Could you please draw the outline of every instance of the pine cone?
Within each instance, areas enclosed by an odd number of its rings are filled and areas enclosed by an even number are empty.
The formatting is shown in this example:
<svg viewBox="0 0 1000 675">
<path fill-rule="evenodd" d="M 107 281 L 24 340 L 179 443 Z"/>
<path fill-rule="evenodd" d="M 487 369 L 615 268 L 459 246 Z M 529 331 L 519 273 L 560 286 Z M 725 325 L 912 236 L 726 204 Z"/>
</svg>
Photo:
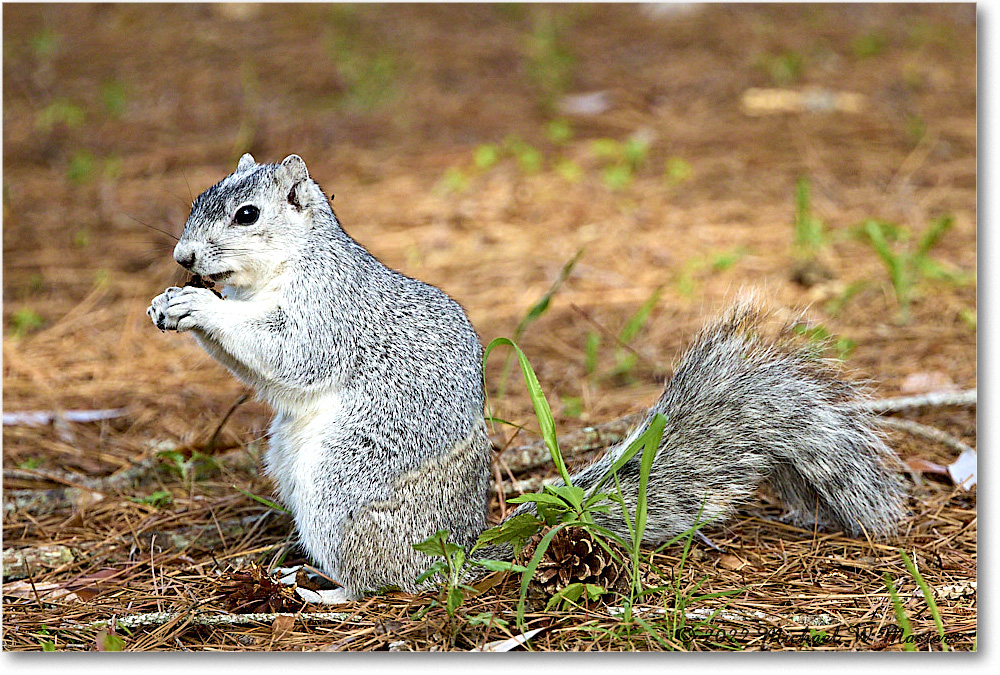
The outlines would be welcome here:
<svg viewBox="0 0 1000 675">
<path fill-rule="evenodd" d="M 598 544 L 587 530 L 579 528 L 566 528 L 559 531 L 550 543 L 534 574 L 531 586 L 535 596 L 550 597 L 574 583 L 597 584 L 608 590 L 624 591 L 628 584 L 627 575 L 612 555 Z M 547 530 L 543 530 L 535 535 L 526 545 L 522 553 L 524 560 L 530 560 Z M 628 553 L 617 551 L 624 561 Z"/>
<path fill-rule="evenodd" d="M 306 603 L 295 594 L 294 586 L 284 586 L 264 571 L 260 565 L 252 563 L 249 570 L 231 572 L 223 576 L 219 583 L 219 590 L 224 594 L 226 607 L 230 612 L 243 614 L 248 613 L 258 613 L 294 612 L 303 608 Z"/>
</svg>

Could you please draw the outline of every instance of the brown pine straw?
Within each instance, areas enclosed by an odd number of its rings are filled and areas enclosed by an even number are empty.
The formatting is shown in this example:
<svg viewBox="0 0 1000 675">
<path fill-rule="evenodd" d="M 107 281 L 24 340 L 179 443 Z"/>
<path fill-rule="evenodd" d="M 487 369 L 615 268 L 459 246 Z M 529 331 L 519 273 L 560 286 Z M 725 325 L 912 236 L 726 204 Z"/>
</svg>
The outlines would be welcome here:
<svg viewBox="0 0 1000 675">
<path fill-rule="evenodd" d="M 129 650 L 468 650 L 542 627 L 524 648 L 539 650 L 901 650 L 895 615 L 882 575 L 889 573 L 922 649 L 941 649 L 931 612 L 898 552 L 905 550 L 934 591 L 949 648 L 972 650 L 977 626 L 977 491 L 964 492 L 936 474 L 911 473 L 910 515 L 898 534 L 882 542 L 791 527 L 766 491 L 726 526 L 705 531 L 721 552 L 694 541 L 682 567 L 683 544 L 645 554 L 663 589 L 637 599 L 634 611 L 657 635 L 622 613 L 622 597 L 575 608 L 527 607 L 524 628 L 514 625 L 519 580 L 502 577 L 463 604 L 453 621 L 430 595 L 388 593 L 339 607 L 308 607 L 302 615 L 239 618 L 250 623 L 210 623 L 227 614 L 216 586 L 226 569 L 303 563 L 288 518 L 242 493 L 273 497 L 260 463 L 271 412 L 252 397 L 219 425 L 245 389 L 186 337 L 157 332 L 143 313 L 153 295 L 184 281 L 167 237 L 136 224 L 134 218 L 178 235 L 193 197 L 235 167 L 234 115 L 245 109 L 258 133 L 249 149 L 264 162 L 299 152 L 334 201 L 345 228 L 390 266 L 443 288 L 465 307 L 484 342 L 510 334 L 576 251 L 586 249 L 573 273 L 521 341 L 552 404 L 560 437 L 639 411 L 656 399 L 673 361 L 702 324 L 742 288 L 762 289 L 774 306 L 808 310 L 831 334 L 854 340 L 849 377 L 870 381 L 878 399 L 977 386 L 976 284 L 927 281 L 916 289 L 910 324 L 895 322 L 897 304 L 883 265 L 851 228 L 872 217 L 918 232 L 946 212 L 956 220 L 931 255 L 948 268 L 974 274 L 977 262 L 976 64 L 974 7 L 872 4 L 861 14 L 839 8 L 709 6 L 673 25 L 619 5 L 558 6 L 576 57 L 572 86 L 606 92 L 613 105 L 604 115 L 572 117 L 575 137 L 561 148 L 550 143 L 522 52 L 536 15 L 505 19 L 493 6 L 397 6 L 391 13 L 359 6 L 362 43 L 397 48 L 414 61 L 397 82 L 402 96 L 367 114 L 314 101 L 319 83 L 302 62 L 329 63 L 328 42 L 303 39 L 331 21 L 323 5 L 263 6 L 254 26 L 276 39 L 258 44 L 260 89 L 274 92 L 255 109 L 232 83 L 233 66 L 244 58 L 240 41 L 214 40 L 197 77 L 184 77 L 156 49 L 131 51 L 119 37 L 122 20 L 157 45 L 182 45 L 184 21 L 224 21 L 202 6 L 52 6 L 4 6 L 3 410 L 129 409 L 128 416 L 98 423 L 3 427 L 3 546 L 27 557 L 30 575 L 3 582 L 3 649 L 93 650 L 113 631 Z M 820 37 L 837 53 L 807 58 L 803 84 L 862 93 L 870 104 L 863 114 L 745 115 L 737 105 L 748 83 L 768 81 L 760 56 L 798 51 Z M 494 464 L 498 495 L 536 487 L 555 472 L 534 453 L 512 451 L 537 438 L 529 398 L 513 376 L 503 399 L 492 398 L 490 414 L 525 426 L 521 433 L 497 424 L 495 441 L 511 447 Z M 837 278 L 806 289 L 790 279 L 794 185 L 801 176 L 811 179 L 813 210 L 831 234 L 823 254 Z M 641 128 L 655 133 L 647 162 L 623 191 L 608 190 L 589 144 L 602 137 L 622 141 Z M 544 170 L 529 175 L 511 158 L 482 173 L 470 170 L 476 145 L 501 142 L 514 133 L 546 154 Z M 929 406 L 892 413 L 977 447 L 976 408 Z M 627 375 L 613 375 L 618 332 L 657 288 L 663 295 L 640 334 L 627 345 L 640 356 Z M 117 73 L 136 88 L 120 121 L 99 111 L 93 72 Z M 79 148 L 121 159 L 120 174 L 71 183 L 65 166 Z M 901 457 L 948 465 L 955 450 L 891 428 L 886 435 Z M 81 127 L 38 128 L 41 107 L 64 97 L 88 108 Z M 27 38 L 55 22 L 75 27 L 43 69 Z M 849 47 L 869 22 L 889 35 L 889 48 L 876 59 L 855 60 Z M 440 177 L 452 166 L 468 171 L 470 184 L 458 194 L 440 190 Z M 663 168 L 673 156 L 690 163 L 692 175 L 680 184 L 666 183 Z M 948 42 L 914 43 L 913 26 L 942 26 Z M 578 162 L 585 178 L 570 184 L 552 168 L 557 158 Z M 585 346 L 591 333 L 602 337 L 595 373 L 585 372 Z M 15 336 L 14 317 L 27 310 L 41 317 L 43 326 Z M 676 596 L 735 593 L 688 605 L 682 630 Z M 825 307 L 853 283 L 867 284 L 835 314 Z M 193 123 L 179 123 L 170 101 L 197 102 Z M 739 246 L 746 255 L 726 270 L 713 269 L 713 260 Z M 914 144 L 906 128 L 918 112 L 928 139 Z M 602 450 L 596 445 L 569 459 L 576 466 L 593 460 Z M 487 363 L 487 380 L 495 390 L 503 358 Z M 495 496 L 490 511 L 498 518 L 506 505 Z M 77 226 L 90 243 L 72 242 Z"/>
<path fill-rule="evenodd" d="M 249 486 L 256 484 L 252 473 L 226 477 L 224 467 L 196 483 L 196 493 L 186 497 L 181 479 L 159 471 L 155 481 L 177 495 L 171 509 L 158 509 L 130 502 L 126 495 L 112 495 L 85 510 L 33 517 L 14 512 L 5 519 L 5 540 L 21 547 L 63 543 L 78 555 L 73 562 L 52 570 L 34 570 L 30 581 L 37 590 L 56 584 L 74 592 L 80 599 L 47 601 L 40 590 L 26 597 L 5 598 L 6 649 L 38 649 L 42 640 L 53 639 L 59 649 L 92 649 L 99 629 L 114 625 L 129 649 L 388 649 L 469 649 L 519 633 L 515 628 L 487 627 L 450 620 L 439 606 L 419 615 L 434 598 L 393 593 L 335 608 L 309 607 L 277 641 L 270 640 L 275 615 L 226 619 L 216 588 L 222 570 L 254 560 L 269 562 L 289 547 L 289 519 L 232 490 L 232 479 Z M 634 625 L 630 634 L 613 602 L 567 611 L 528 611 L 527 628 L 550 626 L 530 641 L 533 649 L 662 649 L 665 645 L 696 650 L 738 646 L 744 649 L 862 649 L 899 648 L 889 627 L 895 624 L 881 573 L 890 572 L 920 640 L 934 634 L 934 623 L 897 553 L 900 548 L 909 553 L 932 589 L 955 586 L 976 578 L 976 495 L 925 480 L 914 492 L 914 514 L 899 537 L 884 542 L 849 539 L 838 534 L 807 531 L 779 522 L 781 510 L 767 499 L 744 510 L 739 519 L 726 528 L 708 532 L 723 553 L 693 543 L 679 578 L 675 578 L 684 547 L 676 545 L 650 558 L 662 584 L 680 588 L 682 594 L 704 578 L 696 594 L 743 589 L 728 599 L 697 603 L 687 609 L 687 626 L 696 625 L 712 611 L 722 610 L 707 628 L 677 632 L 681 636 L 659 642 Z M 937 599 L 950 647 L 969 649 L 976 630 L 976 598 L 974 590 L 963 596 Z M 508 579 L 467 601 L 461 610 L 465 617 L 492 612 L 512 625 L 517 593 L 515 581 Z M 675 599 L 672 591 L 653 594 L 638 603 L 636 613 L 667 636 Z M 817 630 L 829 635 L 828 642 L 817 644 Z"/>
</svg>

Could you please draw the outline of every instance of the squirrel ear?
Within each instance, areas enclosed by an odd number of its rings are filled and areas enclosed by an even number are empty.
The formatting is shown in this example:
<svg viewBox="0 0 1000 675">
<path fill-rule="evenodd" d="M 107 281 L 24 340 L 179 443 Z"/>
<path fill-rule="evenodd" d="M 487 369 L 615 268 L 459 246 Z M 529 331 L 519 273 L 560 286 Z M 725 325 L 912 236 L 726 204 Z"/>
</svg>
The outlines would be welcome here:
<svg viewBox="0 0 1000 675">
<path fill-rule="evenodd" d="M 248 153 L 244 153 L 241 157 L 238 163 L 237 171 L 242 171 L 250 168 L 256 164 L 256 163 L 252 155 Z"/>
<path fill-rule="evenodd" d="M 309 178 L 309 174 L 304 160 L 296 154 L 292 154 L 287 157 L 281 162 L 281 166 L 285 169 L 293 184 L 301 182 Z"/>
<path fill-rule="evenodd" d="M 302 199 L 298 189 L 299 184 L 309 179 L 309 175 L 304 160 L 296 154 L 292 154 L 285 158 L 280 164 L 276 173 L 277 178 L 280 174 L 279 184 L 290 185 L 287 200 L 297 211 L 301 211 L 303 207 Z"/>
</svg>

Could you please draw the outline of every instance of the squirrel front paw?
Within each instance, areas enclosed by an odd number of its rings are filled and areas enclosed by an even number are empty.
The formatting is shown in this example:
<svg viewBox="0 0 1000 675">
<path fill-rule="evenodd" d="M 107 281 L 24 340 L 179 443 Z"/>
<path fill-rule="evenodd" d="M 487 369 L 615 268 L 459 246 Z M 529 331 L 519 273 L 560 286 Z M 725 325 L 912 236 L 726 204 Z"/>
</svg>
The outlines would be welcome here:
<svg viewBox="0 0 1000 675">
<path fill-rule="evenodd" d="M 154 298 L 146 313 L 161 331 L 171 330 L 183 332 L 200 325 L 199 316 L 212 302 L 219 300 L 209 289 L 188 286 L 183 288 L 175 287 L 167 288 L 164 292 Z"/>
</svg>

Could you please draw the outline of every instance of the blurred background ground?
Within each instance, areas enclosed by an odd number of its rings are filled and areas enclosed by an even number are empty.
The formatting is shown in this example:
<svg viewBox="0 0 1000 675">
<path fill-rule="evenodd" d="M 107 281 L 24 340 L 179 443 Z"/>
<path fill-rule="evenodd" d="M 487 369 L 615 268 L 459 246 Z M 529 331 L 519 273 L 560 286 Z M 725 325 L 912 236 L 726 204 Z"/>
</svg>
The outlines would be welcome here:
<svg viewBox="0 0 1000 675">
<path fill-rule="evenodd" d="M 4 427 L 4 470 L 64 470 L 104 477 L 174 447 L 185 461 L 204 444 L 243 389 L 188 337 L 156 332 L 143 312 L 154 294 L 184 278 L 170 256 L 193 196 L 232 170 L 243 151 L 267 162 L 298 152 L 327 191 L 346 230 L 391 267 L 441 287 L 465 306 L 484 341 L 511 334 L 576 253 L 583 252 L 545 310 L 520 336 L 564 431 L 612 419 L 646 406 L 656 397 L 673 360 L 702 323 L 744 288 L 759 288 L 775 307 L 802 308 L 832 336 L 849 369 L 882 396 L 976 387 L 976 18 L 974 5 L 806 5 L 800 6 L 498 5 L 6 5 L 3 10 L 3 411 L 129 408 L 126 417 L 97 424 Z M 164 518 L 203 520 L 207 509 L 263 509 L 232 486 L 270 495 L 268 480 L 251 471 L 195 481 L 163 474 L 141 493 L 170 495 L 144 504 L 106 493 L 100 504 L 33 514 L 6 508 L 11 490 L 54 486 L 49 480 L 5 480 L 4 546 L 76 545 L 164 526 Z M 934 530 L 938 582 L 975 579 L 975 497 L 929 478 L 917 489 L 915 527 Z M 211 451 L 257 449 L 270 413 L 252 401 L 236 409 Z M 65 564 L 52 581 L 130 563 L 129 574 L 151 578 L 135 542 Z M 5 648 L 38 648 L 39 607 L 27 611 L 5 597 Z M 531 404 L 513 375 L 492 402 L 496 416 L 532 426 Z M 976 445 L 975 412 L 941 409 L 914 416 Z M 954 451 L 894 434 L 901 455 L 947 464 Z M 209 644 L 190 628 L 161 643 L 147 635 L 129 639 L 131 648 L 171 648 Z M 895 286 L 864 225 L 886 236 L 893 261 L 911 274 Z M 142 602 L 176 607 L 186 592 L 154 583 Z M 947 217 L 951 224 L 923 257 L 916 253 L 921 235 Z M 960 639 L 970 649 L 975 625 L 975 597 L 952 609 L 974 628 Z M 168 565 L 208 564 L 208 552 L 191 551 L 171 557 Z M 752 547 L 744 528 L 769 527 L 748 516 L 728 543 Z M 927 525 L 929 504 L 952 509 L 948 525 Z M 502 387 L 500 354 L 486 368 L 492 392 Z M 282 648 L 281 643 L 233 642 L 213 635 L 225 648 Z M 307 630 L 285 648 L 328 646 Z M 864 594 L 883 592 L 879 570 L 866 576 Z M 96 614 L 121 611 L 119 588 Z M 822 234 L 796 246 L 795 227 Z M 906 318 L 899 297 L 909 288 L 914 296 Z M 214 551 L 237 552 L 245 542 L 225 542 Z M 78 634 L 58 646 L 89 646 Z"/>
</svg>

